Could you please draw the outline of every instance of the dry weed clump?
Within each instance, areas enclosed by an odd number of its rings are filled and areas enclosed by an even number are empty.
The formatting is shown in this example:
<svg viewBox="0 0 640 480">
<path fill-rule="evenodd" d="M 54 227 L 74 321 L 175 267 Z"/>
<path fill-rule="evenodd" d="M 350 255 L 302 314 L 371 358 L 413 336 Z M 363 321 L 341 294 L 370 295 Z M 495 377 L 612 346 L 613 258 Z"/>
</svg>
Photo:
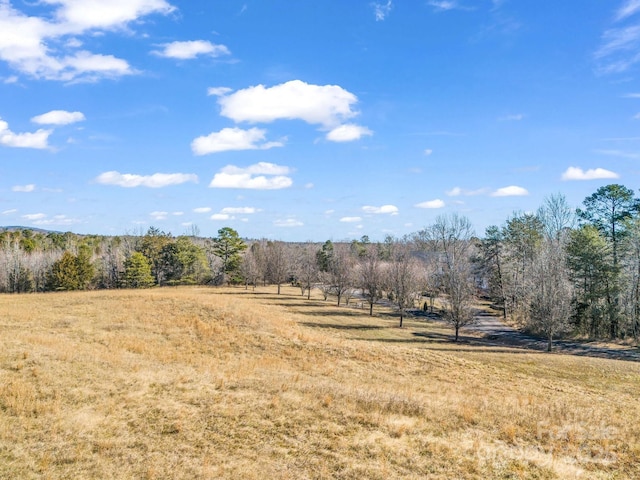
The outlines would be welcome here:
<svg viewBox="0 0 640 480">
<path fill-rule="evenodd" d="M 372 318 L 357 309 L 333 307 L 317 298 L 307 300 L 287 289 L 278 297 L 272 287 L 249 291 L 238 289 L 186 288 L 12 296 L 0 297 L 0 478 L 245 478 L 249 479 L 540 478 L 640 478 L 639 364 L 452 344 L 439 325 L 408 320 L 404 329 L 397 328 L 397 319 L 382 311 Z"/>
</svg>

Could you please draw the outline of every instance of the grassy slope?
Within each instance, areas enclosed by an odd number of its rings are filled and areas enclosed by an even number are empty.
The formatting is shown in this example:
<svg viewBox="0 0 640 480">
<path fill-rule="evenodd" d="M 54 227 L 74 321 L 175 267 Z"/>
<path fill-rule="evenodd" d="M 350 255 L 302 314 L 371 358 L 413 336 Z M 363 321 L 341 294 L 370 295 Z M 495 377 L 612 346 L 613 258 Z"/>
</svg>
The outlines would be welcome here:
<svg viewBox="0 0 640 480">
<path fill-rule="evenodd" d="M 450 332 L 435 324 L 409 321 L 405 329 L 397 329 L 397 319 L 381 313 L 371 319 L 362 310 L 338 308 L 317 300 L 306 301 L 290 290 L 278 297 L 270 287 L 255 291 L 188 288 L 13 296 L 0 297 L 0 478 L 371 478 L 640 478 L 640 364 L 476 346 L 458 346 L 448 341 Z"/>
</svg>

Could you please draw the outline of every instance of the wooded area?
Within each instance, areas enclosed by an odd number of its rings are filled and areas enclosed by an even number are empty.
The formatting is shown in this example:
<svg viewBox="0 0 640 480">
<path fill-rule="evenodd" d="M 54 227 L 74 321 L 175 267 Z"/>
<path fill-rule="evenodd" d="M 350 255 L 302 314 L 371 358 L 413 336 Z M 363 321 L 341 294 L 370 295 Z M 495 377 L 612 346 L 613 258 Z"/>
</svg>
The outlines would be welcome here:
<svg viewBox="0 0 640 480">
<path fill-rule="evenodd" d="M 549 196 L 535 213 L 516 212 L 501 225 L 488 227 L 482 237 L 476 235 L 468 218 L 455 214 L 439 216 L 434 223 L 413 234 L 400 238 L 387 236 L 383 242 L 371 242 L 367 236 L 351 242 L 290 243 L 274 240 L 246 240 L 230 227 L 221 228 L 215 238 L 204 238 L 194 235 L 177 237 L 153 227 L 142 235 L 102 236 L 38 231 L 22 228 L 0 231 L 0 293 L 19 293 L 65 290 L 136 288 L 177 285 L 264 284 L 297 284 L 303 296 L 315 288 L 321 290 L 326 301 L 333 297 L 338 305 L 349 304 L 354 295 L 373 313 L 374 305 L 383 300 L 397 307 L 401 327 L 406 310 L 416 308 L 433 308 L 436 298 L 438 313 L 451 324 L 457 338 L 459 329 L 472 322 L 477 298 L 488 298 L 505 319 L 548 339 L 549 345 L 557 337 L 567 333 L 585 338 L 635 338 L 640 334 L 640 203 L 629 188 L 615 184 L 602 187 L 585 199 L 581 208 L 573 209 L 562 195 Z"/>
</svg>

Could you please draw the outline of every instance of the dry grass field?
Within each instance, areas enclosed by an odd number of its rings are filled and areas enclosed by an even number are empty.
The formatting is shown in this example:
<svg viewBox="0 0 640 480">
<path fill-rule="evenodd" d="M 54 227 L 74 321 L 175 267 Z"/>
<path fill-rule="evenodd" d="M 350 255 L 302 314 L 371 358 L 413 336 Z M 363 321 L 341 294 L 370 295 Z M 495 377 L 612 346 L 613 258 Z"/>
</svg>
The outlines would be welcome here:
<svg viewBox="0 0 640 480">
<path fill-rule="evenodd" d="M 337 308 L 316 298 L 308 301 L 291 288 L 276 296 L 274 287 L 255 290 L 190 288 L 0 296 L 0 479 L 58 478 L 311 479 L 501 479 L 640 478 L 640 364 L 635 363 L 450 342 L 451 332 L 438 324 L 409 319 L 401 330 L 395 317 L 381 311 L 371 319 L 363 309 Z"/>
</svg>

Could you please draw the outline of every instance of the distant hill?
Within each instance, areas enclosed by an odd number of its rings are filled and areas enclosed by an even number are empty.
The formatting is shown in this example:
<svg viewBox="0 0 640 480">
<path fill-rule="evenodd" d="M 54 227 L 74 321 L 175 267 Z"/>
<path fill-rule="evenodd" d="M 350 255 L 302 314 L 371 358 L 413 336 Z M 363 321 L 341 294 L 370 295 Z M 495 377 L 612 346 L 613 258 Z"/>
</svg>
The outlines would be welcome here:
<svg viewBox="0 0 640 480">
<path fill-rule="evenodd" d="M 29 230 L 38 233 L 48 234 L 49 233 L 65 233 L 63 232 L 57 231 L 38 228 L 34 227 L 16 226 L 0 226 L 0 232 L 9 231 L 16 231 Z"/>
</svg>

